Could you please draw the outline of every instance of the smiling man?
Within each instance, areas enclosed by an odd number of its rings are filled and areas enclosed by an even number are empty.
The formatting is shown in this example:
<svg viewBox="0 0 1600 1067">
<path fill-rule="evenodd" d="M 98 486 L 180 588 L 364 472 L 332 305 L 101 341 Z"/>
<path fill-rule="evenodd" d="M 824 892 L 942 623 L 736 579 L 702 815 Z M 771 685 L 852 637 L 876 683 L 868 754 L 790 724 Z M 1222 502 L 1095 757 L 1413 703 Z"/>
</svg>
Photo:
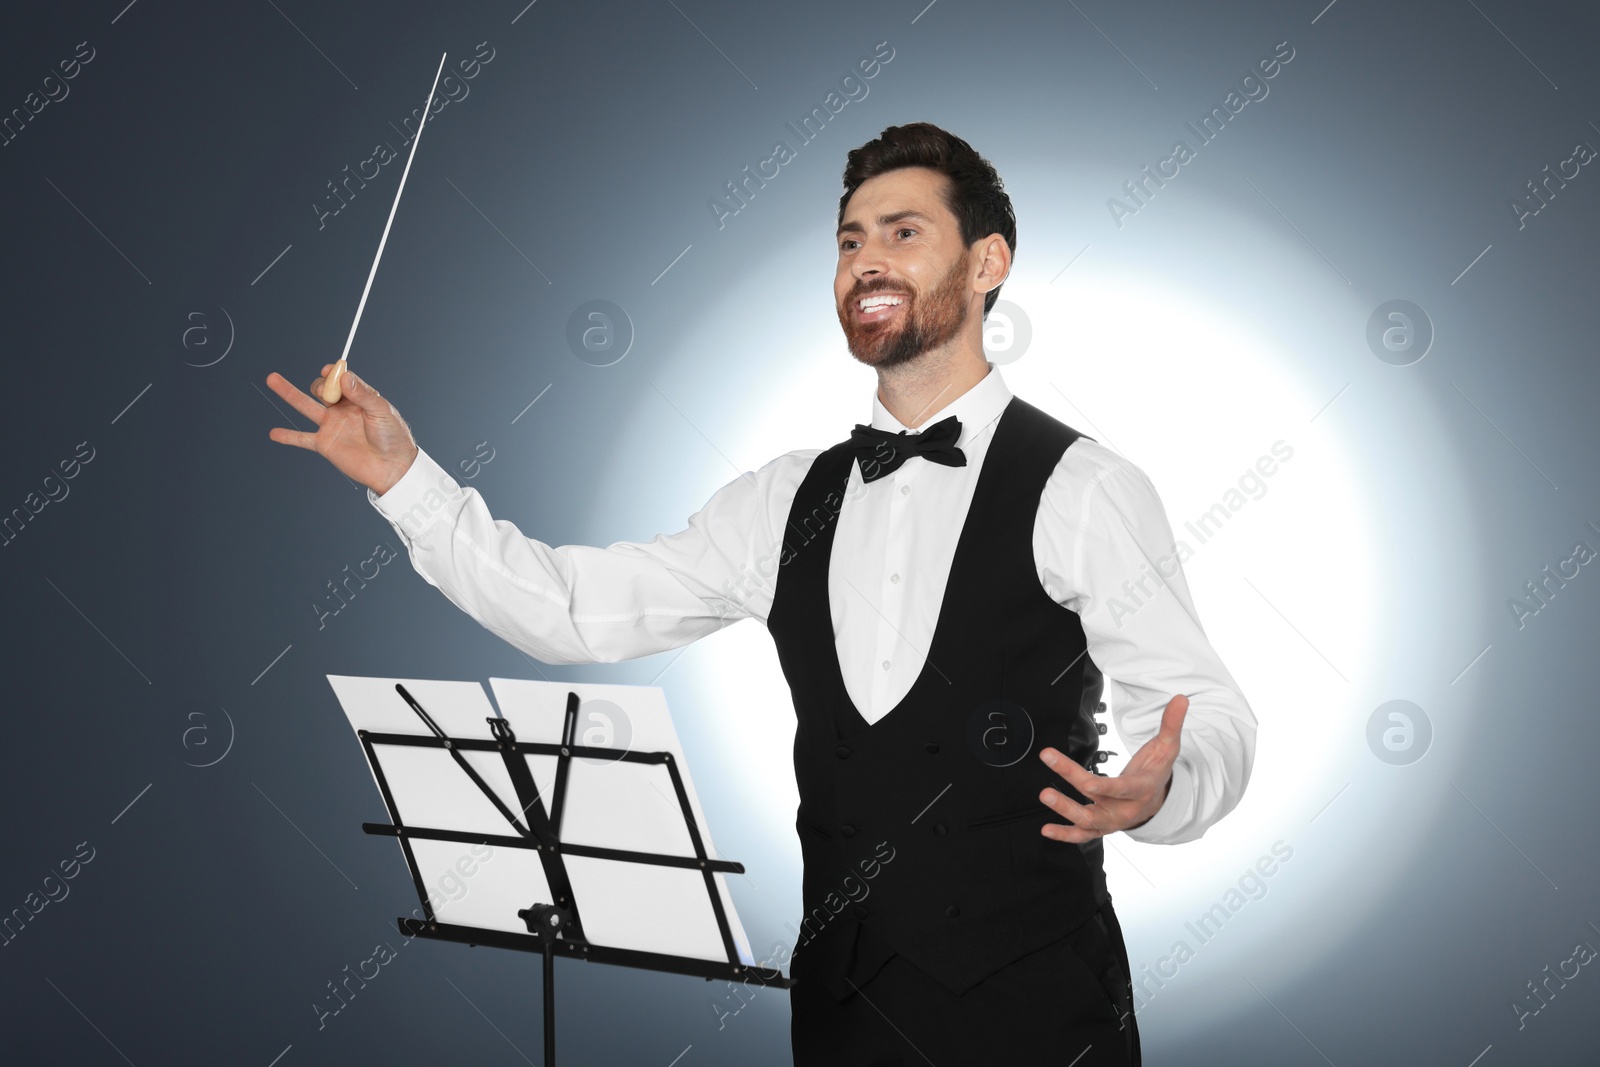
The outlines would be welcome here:
<svg viewBox="0 0 1600 1067">
<path fill-rule="evenodd" d="M 318 427 L 315 433 L 273 429 L 272 440 L 318 451 L 358 483 L 405 542 L 415 569 L 460 607 L 515 647 L 550 663 L 611 662 L 676 648 L 748 616 L 768 627 L 793 698 L 805 917 L 791 963 L 792 1046 L 796 1065 L 986 1064 L 1127 1067 L 1141 1063 L 1126 950 L 1103 872 L 1103 837 L 1116 831 L 1148 844 L 1192 841 L 1239 803 L 1253 762 L 1256 718 L 1203 632 L 1181 569 L 1130 618 L 1115 618 L 1107 603 L 1175 547 L 1156 489 L 1139 467 L 1012 394 L 982 350 L 982 324 L 1011 268 L 1017 227 L 997 172 L 963 140 L 926 122 L 890 128 L 848 155 L 839 210 L 835 305 L 852 356 L 877 372 L 870 420 L 832 448 L 791 451 L 721 487 L 681 532 L 642 543 L 552 547 L 494 520 L 477 491 L 462 486 L 416 445 L 399 413 L 363 380 L 346 372 L 344 398 L 327 408 L 273 373 L 268 384 Z M 1099 775 L 1102 694 L 1132 758 L 1117 777 Z M 870 868 L 872 893 L 851 899 L 848 887 Z"/>
</svg>

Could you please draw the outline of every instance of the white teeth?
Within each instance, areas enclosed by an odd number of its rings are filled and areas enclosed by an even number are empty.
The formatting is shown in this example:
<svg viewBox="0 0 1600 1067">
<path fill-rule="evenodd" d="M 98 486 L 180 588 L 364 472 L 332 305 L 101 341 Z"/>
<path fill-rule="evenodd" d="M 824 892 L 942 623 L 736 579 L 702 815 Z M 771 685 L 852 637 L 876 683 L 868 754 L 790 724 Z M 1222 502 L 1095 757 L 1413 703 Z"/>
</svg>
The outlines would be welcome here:
<svg viewBox="0 0 1600 1067">
<path fill-rule="evenodd" d="M 859 306 L 862 310 L 869 312 L 885 305 L 897 305 L 902 303 L 902 298 L 895 296 L 876 296 L 861 299 Z"/>
</svg>

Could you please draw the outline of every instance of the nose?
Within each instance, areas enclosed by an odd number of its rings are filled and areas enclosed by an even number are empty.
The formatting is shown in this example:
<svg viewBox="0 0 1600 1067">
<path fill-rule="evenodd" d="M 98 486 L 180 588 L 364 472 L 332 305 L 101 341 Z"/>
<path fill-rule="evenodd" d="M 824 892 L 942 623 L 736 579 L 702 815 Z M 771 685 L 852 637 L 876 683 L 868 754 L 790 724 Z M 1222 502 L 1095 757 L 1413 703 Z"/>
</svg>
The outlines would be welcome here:
<svg viewBox="0 0 1600 1067">
<path fill-rule="evenodd" d="M 884 269 L 883 246 L 870 237 L 863 240 L 859 249 L 855 252 L 851 266 L 852 272 L 857 279 L 870 279 L 882 274 Z"/>
</svg>

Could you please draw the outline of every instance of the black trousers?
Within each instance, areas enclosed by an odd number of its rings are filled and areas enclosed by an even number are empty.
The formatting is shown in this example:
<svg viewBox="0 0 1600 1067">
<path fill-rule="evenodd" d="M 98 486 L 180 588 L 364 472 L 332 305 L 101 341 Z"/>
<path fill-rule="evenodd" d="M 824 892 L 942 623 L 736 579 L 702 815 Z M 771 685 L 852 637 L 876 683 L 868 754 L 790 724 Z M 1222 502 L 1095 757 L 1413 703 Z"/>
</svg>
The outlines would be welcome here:
<svg viewBox="0 0 1600 1067">
<path fill-rule="evenodd" d="M 1003 968 L 958 997 L 898 955 L 841 1003 L 815 983 L 797 982 L 791 989 L 791 1036 L 795 1067 L 974 1067 L 1001 1063 L 1009 1067 L 1140 1067 L 1141 1059 L 1132 1000 L 1131 972 L 1122 933 L 1109 900 L 1093 918 L 1068 935 Z"/>
</svg>

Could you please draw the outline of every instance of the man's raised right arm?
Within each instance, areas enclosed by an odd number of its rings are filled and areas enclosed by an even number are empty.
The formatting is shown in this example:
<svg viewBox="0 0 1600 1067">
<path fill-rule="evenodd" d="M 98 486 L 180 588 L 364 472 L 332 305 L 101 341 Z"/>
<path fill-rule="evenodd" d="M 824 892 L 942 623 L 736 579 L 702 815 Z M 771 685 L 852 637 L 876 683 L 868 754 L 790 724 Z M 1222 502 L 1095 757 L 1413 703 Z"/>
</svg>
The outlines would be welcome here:
<svg viewBox="0 0 1600 1067">
<path fill-rule="evenodd" d="M 267 379 L 272 388 L 319 426 L 316 435 L 275 428 L 272 439 L 316 450 L 368 489 L 369 502 L 392 524 L 406 545 L 413 566 L 430 584 L 488 629 L 530 655 L 549 663 L 614 662 L 678 647 L 748 616 L 764 620 L 770 606 L 786 512 L 812 453 L 789 453 L 721 487 L 681 532 L 638 543 L 618 542 L 603 548 L 573 545 L 554 547 L 524 535 L 510 522 L 493 518 L 477 489 L 462 486 L 413 442 L 397 411 L 362 380 L 345 372 L 345 398 L 325 408 L 276 375 Z"/>
<path fill-rule="evenodd" d="M 773 465 L 758 473 L 748 473 L 719 489 L 683 531 L 644 542 L 618 542 L 602 548 L 579 545 L 552 546 L 522 534 L 512 522 L 494 519 L 476 488 L 461 485 L 423 450 L 408 471 L 386 494 L 367 493 L 372 505 L 398 530 L 417 573 L 488 629 L 542 661 L 552 663 L 616 662 L 679 647 L 751 615 L 764 619 L 771 600 L 770 577 L 761 576 L 757 557 L 778 552 L 757 548 L 766 541 L 766 498 L 773 494 Z"/>
</svg>

